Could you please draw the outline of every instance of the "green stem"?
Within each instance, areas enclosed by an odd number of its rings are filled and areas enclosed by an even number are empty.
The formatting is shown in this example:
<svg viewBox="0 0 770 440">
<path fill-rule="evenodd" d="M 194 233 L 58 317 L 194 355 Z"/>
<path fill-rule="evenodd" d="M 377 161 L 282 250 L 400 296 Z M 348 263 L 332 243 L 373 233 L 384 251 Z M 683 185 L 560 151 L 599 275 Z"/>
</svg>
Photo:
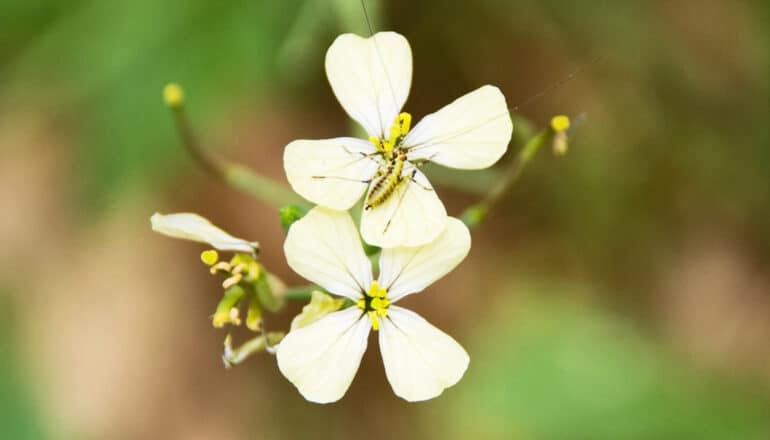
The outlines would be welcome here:
<svg viewBox="0 0 770 440">
<path fill-rule="evenodd" d="M 290 288 L 287 289 L 284 296 L 286 300 L 293 301 L 299 301 L 306 302 L 310 300 L 312 292 L 315 290 L 319 290 L 323 291 L 323 289 L 316 285 L 305 285 L 307 286 L 302 286 Z"/>
<path fill-rule="evenodd" d="M 518 179 L 529 162 L 535 155 L 553 136 L 553 130 L 549 128 L 540 132 L 529 140 L 504 172 L 490 192 L 480 201 L 466 208 L 461 215 L 461 219 L 471 228 L 479 226 L 487 217 L 489 213 L 509 190 Z"/>
<path fill-rule="evenodd" d="M 287 187 L 269 178 L 262 176 L 250 169 L 241 165 L 227 162 L 205 150 L 200 143 L 194 132 L 184 109 L 184 105 L 170 106 L 179 138 L 186 150 L 199 166 L 213 177 L 228 186 L 278 208 L 290 204 L 308 207 L 308 203 L 298 196 Z"/>
</svg>

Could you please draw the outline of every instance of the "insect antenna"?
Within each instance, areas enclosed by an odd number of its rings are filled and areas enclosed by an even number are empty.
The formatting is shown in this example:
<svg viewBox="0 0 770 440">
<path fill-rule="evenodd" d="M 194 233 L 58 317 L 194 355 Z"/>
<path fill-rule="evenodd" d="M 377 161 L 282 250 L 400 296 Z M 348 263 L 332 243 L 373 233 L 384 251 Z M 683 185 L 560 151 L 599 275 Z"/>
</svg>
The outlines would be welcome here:
<svg viewBox="0 0 770 440">
<path fill-rule="evenodd" d="M 380 62 L 382 72 L 386 77 L 393 102 L 394 110 L 395 108 L 397 113 L 399 109 L 398 101 L 392 82 L 388 73 L 387 66 L 376 38 L 374 38 L 375 33 L 374 32 L 372 22 L 366 4 L 366 0 L 360 0 L 365 19 L 369 32 L 371 38 L 373 39 L 378 58 Z M 383 123 L 381 113 L 378 105 L 377 109 L 380 124 Z M 380 127 L 383 131 L 380 135 L 384 138 L 387 134 L 385 131 L 387 127 Z"/>
<path fill-rule="evenodd" d="M 520 103 L 508 109 L 509 112 L 513 113 L 537 100 L 551 92 L 563 86 L 574 79 L 579 73 L 588 67 L 600 61 L 602 57 L 597 56 L 584 65 L 578 67 L 567 75 L 535 94 L 530 96 Z"/>
</svg>

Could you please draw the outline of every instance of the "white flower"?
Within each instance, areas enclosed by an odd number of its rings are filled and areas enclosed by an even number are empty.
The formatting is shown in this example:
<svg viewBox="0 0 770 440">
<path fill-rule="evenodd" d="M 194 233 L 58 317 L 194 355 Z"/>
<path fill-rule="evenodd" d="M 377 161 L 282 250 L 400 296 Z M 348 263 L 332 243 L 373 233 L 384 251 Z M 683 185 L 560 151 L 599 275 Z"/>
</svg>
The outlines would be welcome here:
<svg viewBox="0 0 770 440">
<path fill-rule="evenodd" d="M 214 248 L 220 250 L 253 254 L 259 247 L 258 242 L 251 242 L 234 237 L 211 223 L 206 219 L 196 214 L 190 213 L 180 213 L 165 215 L 156 212 L 151 218 L 152 229 L 156 232 L 172 237 L 210 244 Z"/>
<path fill-rule="evenodd" d="M 421 291 L 456 267 L 468 253 L 470 246 L 470 233 L 460 220 L 448 217 L 439 237 L 428 245 L 409 248 L 403 247 L 383 249 L 380 259 L 379 279 L 373 280 L 371 264 L 363 251 L 357 230 L 348 213 L 316 207 L 290 228 L 284 247 L 288 263 L 296 272 L 334 294 L 349 298 L 356 305 L 329 314 L 307 326 L 292 330 L 283 340 L 276 351 L 279 369 L 307 400 L 324 403 L 337 401 L 345 394 L 359 366 L 371 330 L 379 331 L 379 343 L 387 377 L 396 395 L 408 401 L 419 401 L 434 398 L 461 379 L 469 363 L 469 356 L 456 341 L 413 312 L 395 305 L 403 297 Z"/>
<path fill-rule="evenodd" d="M 367 131 L 369 140 L 344 137 L 322 140 L 298 140 L 287 145 L 284 154 L 284 164 L 288 180 L 294 190 L 305 198 L 319 205 L 338 210 L 349 210 L 366 190 L 367 194 L 361 221 L 361 235 L 366 242 L 381 247 L 416 246 L 431 242 L 443 229 L 446 219 L 445 208 L 423 173 L 417 167 L 427 161 L 458 169 L 479 169 L 491 166 L 505 153 L 512 134 L 512 124 L 505 99 L 497 87 L 486 85 L 463 96 L 436 112 L 425 117 L 410 131 L 411 117 L 408 113 L 400 113 L 409 93 L 412 73 L 412 57 L 409 43 L 402 35 L 392 32 L 381 32 L 368 39 L 351 34 L 340 35 L 326 53 L 326 72 L 333 91 L 345 111 Z"/>
</svg>

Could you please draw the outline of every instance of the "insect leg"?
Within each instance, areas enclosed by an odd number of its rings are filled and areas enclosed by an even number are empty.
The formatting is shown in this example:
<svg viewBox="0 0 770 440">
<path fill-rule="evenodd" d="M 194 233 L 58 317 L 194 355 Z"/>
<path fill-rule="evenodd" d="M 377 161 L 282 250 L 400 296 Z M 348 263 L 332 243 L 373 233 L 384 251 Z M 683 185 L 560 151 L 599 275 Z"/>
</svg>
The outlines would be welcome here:
<svg viewBox="0 0 770 440">
<path fill-rule="evenodd" d="M 415 177 L 417 170 L 415 167 L 409 175 L 402 176 L 402 178 L 408 180 L 417 185 L 421 188 L 426 191 L 434 191 L 432 187 L 428 187 L 417 181 L 416 181 Z"/>
</svg>

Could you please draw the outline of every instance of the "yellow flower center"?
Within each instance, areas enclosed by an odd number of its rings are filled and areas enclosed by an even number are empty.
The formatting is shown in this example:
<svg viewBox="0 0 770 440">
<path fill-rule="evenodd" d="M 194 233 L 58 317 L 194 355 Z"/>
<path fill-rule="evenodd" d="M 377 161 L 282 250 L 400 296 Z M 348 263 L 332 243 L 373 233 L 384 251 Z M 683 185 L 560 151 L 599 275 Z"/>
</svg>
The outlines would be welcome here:
<svg viewBox="0 0 770 440">
<path fill-rule="evenodd" d="M 387 316 L 387 312 L 390 302 L 387 298 L 387 290 L 383 288 L 380 288 L 377 281 L 373 281 L 369 291 L 365 294 L 364 298 L 360 299 L 357 304 L 358 308 L 367 313 L 371 321 L 373 330 L 376 331 L 380 328 L 380 323 L 379 319 Z"/>
<path fill-rule="evenodd" d="M 384 154 L 387 159 L 391 159 L 394 149 L 399 146 L 409 131 L 411 126 L 411 114 L 402 111 L 396 118 L 390 129 L 388 141 L 370 136 L 369 141 L 373 143 L 377 149 L 377 151 Z"/>
</svg>

